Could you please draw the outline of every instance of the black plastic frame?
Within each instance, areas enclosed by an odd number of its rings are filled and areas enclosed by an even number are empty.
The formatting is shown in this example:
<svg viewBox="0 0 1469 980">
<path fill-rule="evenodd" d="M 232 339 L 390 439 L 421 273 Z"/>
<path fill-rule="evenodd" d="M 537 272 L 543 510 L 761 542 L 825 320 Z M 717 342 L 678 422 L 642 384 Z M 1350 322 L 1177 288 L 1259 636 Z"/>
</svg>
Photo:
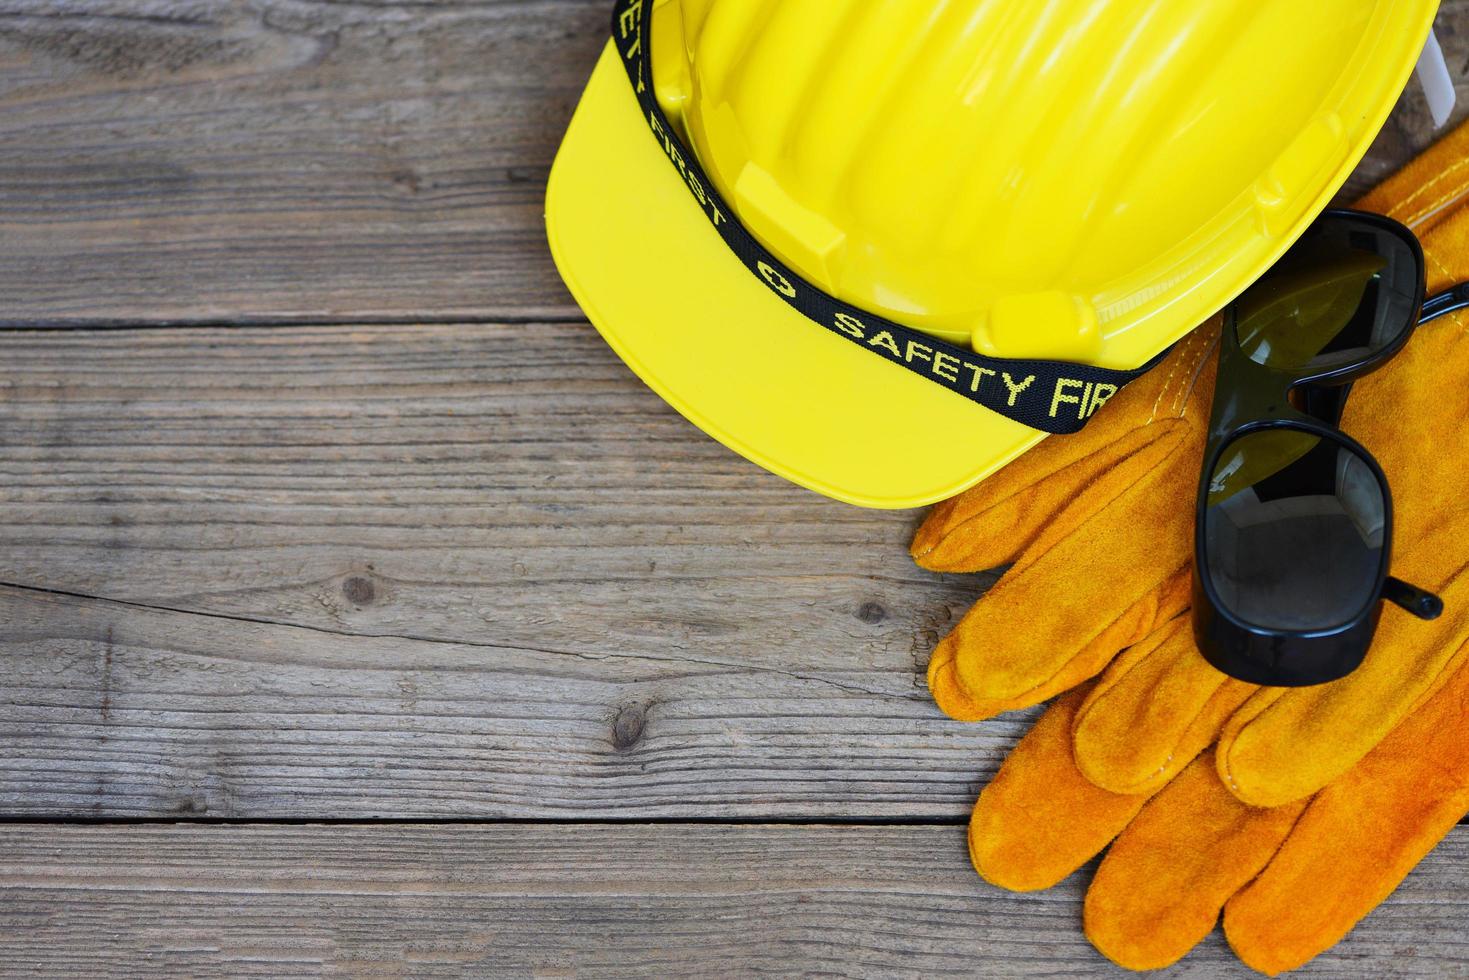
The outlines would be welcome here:
<svg viewBox="0 0 1469 980">
<path fill-rule="evenodd" d="M 1235 678 L 1262 685 L 1295 687 L 1325 683 L 1345 676 L 1362 664 L 1374 636 L 1384 598 L 1390 598 L 1426 619 L 1437 615 L 1443 606 L 1435 598 L 1389 578 L 1393 532 L 1393 506 L 1389 483 L 1378 462 L 1364 447 L 1337 427 L 1352 382 L 1380 368 L 1404 347 L 1421 321 L 1426 294 L 1425 263 L 1420 243 L 1410 230 L 1395 220 L 1369 213 L 1335 208 L 1323 213 L 1312 230 L 1324 222 L 1351 221 L 1401 238 L 1417 265 L 1417 285 L 1409 321 L 1393 343 L 1361 360 L 1318 372 L 1274 368 L 1252 360 L 1240 347 L 1236 329 L 1238 300 L 1225 311 L 1220 343 L 1218 376 L 1196 506 L 1193 590 L 1194 633 L 1199 650 L 1212 665 Z M 1260 626 L 1240 620 L 1224 606 L 1205 567 L 1205 522 L 1211 478 L 1222 456 L 1232 443 L 1250 433 L 1285 427 L 1328 440 L 1360 457 L 1378 482 L 1384 506 L 1383 544 L 1375 585 L 1363 607 L 1342 624 L 1317 630 L 1285 630 Z M 1291 402 L 1295 392 L 1306 412 Z"/>
</svg>

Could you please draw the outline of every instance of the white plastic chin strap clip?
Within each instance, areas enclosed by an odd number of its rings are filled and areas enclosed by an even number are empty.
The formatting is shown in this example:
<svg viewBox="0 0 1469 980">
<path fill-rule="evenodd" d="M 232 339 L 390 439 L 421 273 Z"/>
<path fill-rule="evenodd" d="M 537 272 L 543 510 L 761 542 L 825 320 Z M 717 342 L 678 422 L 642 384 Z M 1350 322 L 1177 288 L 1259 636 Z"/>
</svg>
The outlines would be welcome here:
<svg viewBox="0 0 1469 980">
<path fill-rule="evenodd" d="M 1435 33 L 1431 31 L 1417 65 L 1417 77 L 1426 97 L 1435 127 L 1442 128 L 1449 119 L 1456 104 L 1456 93 L 1453 80 L 1443 52 Z"/>
</svg>

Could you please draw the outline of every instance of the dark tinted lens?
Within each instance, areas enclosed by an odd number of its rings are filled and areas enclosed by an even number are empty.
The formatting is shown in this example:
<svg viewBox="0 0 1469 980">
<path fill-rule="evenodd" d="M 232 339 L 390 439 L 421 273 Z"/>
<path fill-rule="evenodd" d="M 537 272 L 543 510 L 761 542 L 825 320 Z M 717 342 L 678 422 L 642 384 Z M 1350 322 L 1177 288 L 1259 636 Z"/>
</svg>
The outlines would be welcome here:
<svg viewBox="0 0 1469 980">
<path fill-rule="evenodd" d="M 1342 218 L 1322 219 L 1273 269 L 1242 295 L 1236 307 L 1236 333 L 1243 351 L 1255 361 L 1277 368 L 1324 371 L 1360 362 L 1397 341 L 1413 324 L 1421 270 L 1415 252 L 1399 235 L 1364 221 Z"/>
<path fill-rule="evenodd" d="M 1205 517 L 1205 554 L 1202 563 L 1222 607 L 1249 625 L 1282 630 L 1328 629 L 1349 622 L 1374 598 L 1384 559 L 1385 492 L 1373 469 L 1347 445 L 1296 429 L 1274 428 L 1251 432 L 1227 444 L 1212 475 Z"/>
</svg>

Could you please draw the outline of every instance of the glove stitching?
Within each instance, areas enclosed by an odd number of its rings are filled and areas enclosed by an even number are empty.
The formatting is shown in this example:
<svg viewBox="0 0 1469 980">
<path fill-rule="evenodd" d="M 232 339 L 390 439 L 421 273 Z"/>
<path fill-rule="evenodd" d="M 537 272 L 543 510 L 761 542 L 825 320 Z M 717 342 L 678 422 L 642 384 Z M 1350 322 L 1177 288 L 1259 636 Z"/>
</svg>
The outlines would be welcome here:
<svg viewBox="0 0 1469 980">
<path fill-rule="evenodd" d="M 1213 353 L 1219 346 L 1222 334 L 1217 331 L 1195 362 L 1188 386 L 1179 400 L 1175 402 L 1178 418 L 1186 418 L 1190 399 L 1197 385 L 1198 380 L 1208 361 L 1209 355 Z"/>
<path fill-rule="evenodd" d="M 1452 284 L 1456 277 L 1450 272 L 1436 254 L 1425 250 L 1425 254 L 1427 258 L 1433 265 L 1436 270 L 1445 278 L 1446 284 Z"/>
<path fill-rule="evenodd" d="M 1179 373 L 1179 369 L 1185 365 L 1195 363 L 1188 360 L 1186 356 L 1194 344 L 1198 332 L 1194 331 L 1188 335 L 1184 342 L 1184 346 L 1179 357 L 1172 365 L 1156 400 L 1149 418 L 1147 424 L 1153 423 L 1157 418 L 1159 408 L 1162 404 L 1172 385 L 1174 377 Z"/>
<path fill-rule="evenodd" d="M 1436 179 L 1430 181 L 1401 201 L 1389 211 L 1395 217 L 1404 213 L 1406 209 L 1413 206 L 1427 194 L 1434 193 L 1452 176 L 1469 166 L 1469 157 L 1458 161 L 1438 175 Z M 1408 218 L 1401 219 L 1405 225 L 1414 226 L 1449 200 L 1464 189 L 1457 185 L 1432 204 L 1415 212 Z"/>
</svg>

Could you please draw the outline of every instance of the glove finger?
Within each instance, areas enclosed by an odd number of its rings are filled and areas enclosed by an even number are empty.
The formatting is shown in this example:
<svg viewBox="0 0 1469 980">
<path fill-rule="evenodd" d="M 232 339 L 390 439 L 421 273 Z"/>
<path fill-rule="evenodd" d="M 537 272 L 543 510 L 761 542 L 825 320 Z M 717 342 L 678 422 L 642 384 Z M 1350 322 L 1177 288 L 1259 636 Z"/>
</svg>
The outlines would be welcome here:
<svg viewBox="0 0 1469 980">
<path fill-rule="evenodd" d="M 1273 973 L 1299 966 L 1336 942 L 1389 893 L 1469 807 L 1464 788 L 1469 767 L 1469 742 L 1463 734 L 1469 709 L 1469 656 L 1462 649 L 1452 656 L 1442 687 L 1431 693 L 1354 767 L 1315 796 L 1296 830 L 1264 873 L 1225 907 L 1225 932 L 1241 959 L 1257 970 Z M 1461 398 L 1442 399 L 1441 392 L 1461 389 L 1463 322 L 1423 328 L 1388 369 L 1362 381 L 1348 406 L 1345 423 L 1379 459 L 1395 490 L 1399 539 L 1434 558 L 1450 541 L 1422 548 L 1413 538 L 1420 531 L 1434 532 L 1445 516 L 1444 487 L 1458 481 L 1428 460 L 1456 464 L 1456 457 L 1442 447 L 1456 445 L 1469 409 Z M 1462 159 L 1469 130 L 1461 127 L 1367 197 L 1362 206 L 1394 216 L 1415 229 L 1424 245 L 1431 292 L 1447 286 L 1461 275 L 1469 232 L 1469 212 L 1457 205 L 1464 188 Z M 1421 644 L 1451 651 L 1456 644 L 1433 631 Z M 1367 664 L 1372 666 L 1381 654 L 1381 633 Z M 1422 664 L 1395 667 L 1406 675 Z"/>
<path fill-rule="evenodd" d="M 1074 714 L 1085 693 L 1079 690 L 1060 699 L 1047 710 L 1006 759 L 997 775 L 979 796 L 970 821 L 969 846 L 973 866 L 986 881 L 1012 891 L 1036 891 L 1059 883 L 1097 854 L 1132 820 L 1147 798 L 1107 793 L 1084 778 L 1072 763 L 1070 732 Z"/>
<path fill-rule="evenodd" d="M 1151 634 L 1158 624 L 1177 617 L 1189 604 L 1189 583 L 1186 571 L 1178 569 L 1156 589 L 1141 596 L 1100 629 L 1078 644 L 1076 637 L 1093 624 L 1078 621 L 1073 635 L 1067 636 L 1065 630 L 1046 629 L 1038 636 L 987 621 L 974 630 L 964 630 L 964 623 L 942 641 L 931 656 L 927 680 L 936 703 L 949 717 L 962 721 L 978 721 L 1038 704 L 1094 678 L 1123 649 Z M 969 669 L 983 676 L 989 664 L 995 667 L 989 683 L 971 686 L 960 669 L 960 657 L 971 656 Z M 977 604 L 971 615 L 987 615 L 1001 606 L 990 606 L 993 590 L 983 604 Z M 1056 656 L 1057 650 L 1070 650 L 1069 656 Z M 1027 664 L 1026 654 L 1035 651 L 1035 658 Z M 1047 648 L 1046 642 L 1053 639 L 1057 642 Z"/>
<path fill-rule="evenodd" d="M 1265 688 L 1257 692 L 1228 721 L 1220 738 L 1217 755 L 1220 777 L 1242 801 L 1257 806 L 1273 806 L 1309 796 L 1353 767 L 1403 719 L 1447 679 L 1469 634 L 1469 577 L 1461 568 L 1439 592 L 1446 608 L 1440 619 L 1427 624 L 1390 605 L 1384 611 L 1371 651 L 1362 666 L 1344 679 L 1318 687 L 1288 690 Z M 1415 559 L 1433 561 L 1463 549 L 1456 529 L 1448 528 L 1447 540 L 1423 540 L 1415 548 Z M 1416 576 L 1413 563 L 1404 566 L 1410 580 L 1433 583 L 1427 575 Z"/>
<path fill-rule="evenodd" d="M 1230 715 L 1258 688 L 1225 675 L 1206 662 L 1195 646 L 1190 616 L 1180 615 L 1112 661 L 1078 712 L 1073 735 L 1077 767 L 1096 785 L 1116 793 L 1156 792 L 1198 756 L 1217 736 Z"/>
<path fill-rule="evenodd" d="M 1271 974 L 1297 968 L 1336 943 L 1397 887 L 1412 869 L 1457 824 L 1469 806 L 1469 668 L 1461 667 L 1423 706 L 1408 717 L 1356 767 L 1322 791 L 1310 803 L 1284 846 L 1260 876 L 1227 903 L 1224 920 L 1227 937 L 1241 959 L 1254 969 Z"/>
<path fill-rule="evenodd" d="M 1079 434 L 1047 440 L 970 491 L 936 506 L 917 531 L 910 550 L 919 566 L 938 571 L 982 571 L 1015 561 L 1024 552 L 1038 550 L 1037 539 L 1045 533 L 1051 542 L 1081 526 L 1096 508 L 1122 494 L 1152 468 L 1163 464 L 1180 438 L 1200 442 L 1213 382 L 1218 324 L 1214 322 L 1194 332 L 1155 370 L 1126 388 Z M 1084 506 L 1076 506 L 1084 493 L 1090 496 Z"/>
<path fill-rule="evenodd" d="M 1218 782 L 1210 756 L 1201 756 L 1149 802 L 1118 837 L 1097 870 L 1084 902 L 1084 931 L 1094 946 L 1116 964 L 1132 970 L 1162 969 L 1178 961 L 1211 932 L 1226 901 L 1265 866 L 1290 831 L 1305 804 L 1260 811 L 1244 806 Z"/>
<path fill-rule="evenodd" d="M 1065 511 L 1076 512 L 1075 502 L 1085 489 L 1102 481 L 1129 482 L 1144 468 L 1158 465 L 1168 449 L 1155 446 L 1168 425 L 1145 425 L 1127 432 L 1118 440 L 1077 460 L 1067 458 L 1075 453 L 1041 451 L 1069 445 L 1069 439 L 1050 439 L 985 482 L 959 496 L 936 505 L 915 534 L 910 550 L 915 563 L 926 569 L 941 572 L 979 572 L 1013 562 Z"/>
<path fill-rule="evenodd" d="M 1093 542 L 1071 537 L 1025 568 L 1006 574 L 937 646 L 928 666 L 929 687 L 938 706 L 953 719 L 973 721 L 1040 703 L 1098 674 L 1123 649 L 1145 638 L 1160 624 L 1187 609 L 1190 588 L 1185 545 L 1161 539 L 1187 535 L 1159 534 L 1158 547 L 1146 559 L 1138 553 L 1141 543 L 1119 542 L 1100 557 L 1087 556 Z"/>
</svg>

